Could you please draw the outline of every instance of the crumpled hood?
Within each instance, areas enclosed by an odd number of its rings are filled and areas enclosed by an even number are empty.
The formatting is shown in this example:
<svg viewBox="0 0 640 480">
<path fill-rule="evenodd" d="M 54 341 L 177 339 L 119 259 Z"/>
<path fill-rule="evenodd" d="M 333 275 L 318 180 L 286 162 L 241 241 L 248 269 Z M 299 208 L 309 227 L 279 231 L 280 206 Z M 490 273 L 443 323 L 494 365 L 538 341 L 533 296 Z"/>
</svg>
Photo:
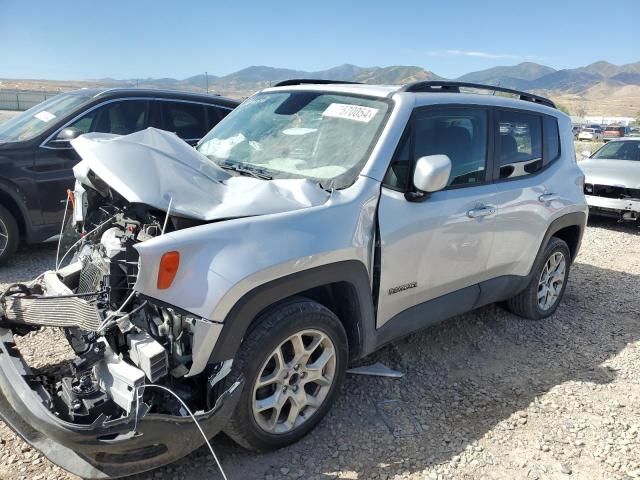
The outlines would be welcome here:
<svg viewBox="0 0 640 480">
<path fill-rule="evenodd" d="M 578 163 L 585 174 L 585 179 L 586 183 L 605 185 L 618 186 L 635 189 L 640 188 L 640 162 L 631 160 L 586 159 Z"/>
<path fill-rule="evenodd" d="M 70 142 L 83 160 L 74 168 L 75 177 L 82 183 L 91 184 L 85 177 L 90 169 L 102 180 L 131 203 L 142 203 L 166 211 L 171 201 L 171 214 L 207 221 L 218 219 L 283 212 L 319 205 L 327 201 L 330 195 L 317 184 L 305 179 L 284 179 L 267 181 L 251 177 L 231 175 L 172 133 L 152 128 L 124 136 L 96 133 L 85 134 Z"/>
</svg>

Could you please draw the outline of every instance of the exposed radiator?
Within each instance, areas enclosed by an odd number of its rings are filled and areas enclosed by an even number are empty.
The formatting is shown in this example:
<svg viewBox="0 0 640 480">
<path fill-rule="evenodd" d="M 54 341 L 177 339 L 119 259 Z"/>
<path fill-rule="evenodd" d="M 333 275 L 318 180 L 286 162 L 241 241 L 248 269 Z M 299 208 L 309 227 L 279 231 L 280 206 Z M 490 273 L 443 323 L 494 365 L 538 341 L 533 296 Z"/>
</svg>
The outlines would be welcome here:
<svg viewBox="0 0 640 480">
<path fill-rule="evenodd" d="M 75 297 L 67 298 L 62 297 L 28 298 L 16 296 L 10 296 L 5 299 L 5 309 L 4 313 L 7 319 L 12 322 L 32 325 L 56 327 L 77 327 L 89 331 L 96 331 L 101 323 L 100 317 L 96 306 L 83 299 Z"/>
</svg>

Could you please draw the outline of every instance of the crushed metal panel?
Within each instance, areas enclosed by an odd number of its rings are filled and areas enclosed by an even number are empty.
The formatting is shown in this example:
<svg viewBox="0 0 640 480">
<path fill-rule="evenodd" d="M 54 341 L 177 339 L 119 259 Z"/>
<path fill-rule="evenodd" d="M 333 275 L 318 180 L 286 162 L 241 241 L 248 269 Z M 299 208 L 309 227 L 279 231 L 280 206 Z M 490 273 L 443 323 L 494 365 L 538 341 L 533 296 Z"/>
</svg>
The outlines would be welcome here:
<svg viewBox="0 0 640 480">
<path fill-rule="evenodd" d="M 90 169 L 103 181 L 131 203 L 142 203 L 166 211 L 171 203 L 171 214 L 207 221 L 268 214 L 297 210 L 323 204 L 330 198 L 330 193 L 322 189 L 318 184 L 307 179 L 276 179 L 269 181 L 243 176 L 233 176 L 172 133 L 152 128 L 148 128 L 132 134 L 121 136 L 103 133 L 87 133 L 70 142 L 83 160 L 74 167 L 74 174 L 79 182 L 90 184 L 87 175 Z"/>
</svg>

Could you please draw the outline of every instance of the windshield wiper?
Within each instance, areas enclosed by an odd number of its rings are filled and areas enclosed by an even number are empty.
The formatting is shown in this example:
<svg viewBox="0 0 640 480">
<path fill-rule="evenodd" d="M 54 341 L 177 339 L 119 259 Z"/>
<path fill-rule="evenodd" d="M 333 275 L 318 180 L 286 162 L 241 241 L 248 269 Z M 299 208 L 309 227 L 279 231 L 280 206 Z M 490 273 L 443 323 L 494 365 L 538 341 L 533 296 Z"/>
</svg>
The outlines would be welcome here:
<svg viewBox="0 0 640 480">
<path fill-rule="evenodd" d="M 242 175 L 248 175 L 257 178 L 265 180 L 272 180 L 273 177 L 262 171 L 256 169 L 246 168 L 234 163 L 230 163 L 226 162 L 228 163 L 218 164 L 221 168 L 234 171 Z"/>
</svg>

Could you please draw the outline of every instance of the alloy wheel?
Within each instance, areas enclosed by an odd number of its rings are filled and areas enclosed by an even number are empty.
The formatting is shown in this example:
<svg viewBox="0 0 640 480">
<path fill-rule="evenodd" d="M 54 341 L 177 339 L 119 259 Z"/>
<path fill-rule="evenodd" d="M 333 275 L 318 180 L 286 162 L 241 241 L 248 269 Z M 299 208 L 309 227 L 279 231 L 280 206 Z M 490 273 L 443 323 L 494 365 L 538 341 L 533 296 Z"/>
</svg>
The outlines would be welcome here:
<svg viewBox="0 0 640 480">
<path fill-rule="evenodd" d="M 4 253 L 9 243 L 9 239 L 8 230 L 5 224 L 1 218 L 0 220 L 0 256 Z"/>
<path fill-rule="evenodd" d="M 545 263 L 539 279 L 537 298 L 539 308 L 543 311 L 547 311 L 554 307 L 560 296 L 565 281 L 566 271 L 566 260 L 564 254 L 556 251 L 552 253 Z"/>
<path fill-rule="evenodd" d="M 272 352 L 262 366 L 253 388 L 252 406 L 254 419 L 260 428 L 269 434 L 283 434 L 293 431 L 308 421 L 322 405 L 329 393 L 336 377 L 336 349 L 329 336 L 318 330 L 309 329 L 292 334 Z"/>
</svg>

